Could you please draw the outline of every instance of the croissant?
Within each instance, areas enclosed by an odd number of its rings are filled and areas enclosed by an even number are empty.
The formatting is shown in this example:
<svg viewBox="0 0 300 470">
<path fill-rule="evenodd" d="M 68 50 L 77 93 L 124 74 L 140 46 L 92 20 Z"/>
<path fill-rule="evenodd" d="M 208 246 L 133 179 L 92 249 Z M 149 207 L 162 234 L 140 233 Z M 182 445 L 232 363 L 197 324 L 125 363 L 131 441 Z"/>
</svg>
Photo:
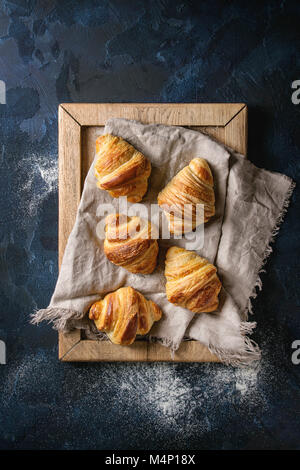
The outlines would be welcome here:
<svg viewBox="0 0 300 470">
<path fill-rule="evenodd" d="M 105 255 L 112 263 L 122 267 L 133 273 L 147 274 L 152 273 L 155 268 L 159 249 L 157 240 L 153 238 L 157 235 L 155 226 L 146 220 L 138 217 L 131 217 L 121 214 L 109 214 L 106 218 L 104 249 Z"/>
<path fill-rule="evenodd" d="M 109 134 L 97 137 L 96 144 L 96 154 L 98 158 L 95 165 L 95 175 L 97 179 L 97 184 L 100 189 L 107 190 L 111 196 L 117 198 L 121 196 L 127 196 L 129 202 L 140 202 L 147 190 L 149 177 L 151 172 L 151 165 L 148 159 L 144 155 L 123 139 Z"/>
<path fill-rule="evenodd" d="M 213 177 L 207 161 L 201 158 L 195 158 L 174 177 L 158 195 L 158 204 L 162 207 L 169 222 L 169 229 L 172 234 L 180 234 L 185 232 L 189 232 L 196 228 L 197 224 L 196 217 L 196 204 L 204 204 L 204 222 L 207 222 L 215 213 L 215 198 L 213 186 Z M 192 211 L 184 213 L 184 205 L 192 204 Z"/>
<path fill-rule="evenodd" d="M 185 249 L 173 246 L 167 250 L 165 267 L 166 285 L 166 294 L 169 301 L 170 302 L 188 309 L 195 313 L 208 312 L 214 312 L 218 307 L 218 295 L 221 289 L 221 283 L 216 273 L 217 271 L 216 267 L 210 263 L 206 259 L 201 257 L 194 252 L 185 250 Z"/>
<path fill-rule="evenodd" d="M 112 343 L 123 345 L 131 345 L 135 340 L 137 335 L 144 335 L 149 332 L 154 322 L 160 320 L 162 313 L 159 307 L 152 301 L 147 299 L 137 291 L 131 287 L 124 287 L 106 295 L 103 300 L 97 302 L 92 305 L 89 312 L 89 318 L 94 321 L 96 326 L 99 331 L 105 331 Z"/>
</svg>

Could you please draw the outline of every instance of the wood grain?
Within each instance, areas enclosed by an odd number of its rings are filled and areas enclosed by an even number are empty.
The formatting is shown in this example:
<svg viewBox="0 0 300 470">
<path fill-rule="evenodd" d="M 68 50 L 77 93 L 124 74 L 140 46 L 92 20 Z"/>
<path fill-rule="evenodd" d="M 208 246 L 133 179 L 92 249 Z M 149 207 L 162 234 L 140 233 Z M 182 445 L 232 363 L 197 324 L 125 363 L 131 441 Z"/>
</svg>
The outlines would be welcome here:
<svg viewBox="0 0 300 470">
<path fill-rule="evenodd" d="M 246 105 L 239 103 L 230 103 L 226 104 L 218 103 L 203 103 L 199 104 L 183 103 L 134 103 L 130 104 L 126 103 L 65 103 L 60 105 L 75 119 L 80 126 L 103 126 L 109 118 L 120 117 L 137 120 L 146 123 L 157 123 L 170 125 L 191 126 L 224 126 Z"/>
<path fill-rule="evenodd" d="M 59 357 L 62 361 L 66 354 L 70 352 L 70 351 L 77 343 L 81 341 L 81 334 L 80 330 L 75 330 L 67 334 L 65 334 L 59 333 Z"/>
<path fill-rule="evenodd" d="M 114 117 L 120 117 L 139 120 L 144 123 L 156 123 L 185 126 L 206 133 L 216 140 L 245 155 L 247 150 L 247 108 L 245 104 L 222 104 L 218 103 L 210 104 L 135 104 L 118 103 L 108 104 L 87 104 L 70 103 L 60 105 L 59 110 L 59 265 L 60 267 L 68 237 L 73 227 L 85 177 L 94 158 L 95 144 L 96 137 L 103 133 L 104 125 L 107 119 Z M 172 357 L 169 349 L 158 343 L 150 343 L 146 341 L 137 341 L 133 345 L 125 347 L 114 345 L 107 341 L 93 341 L 82 338 L 80 331 L 74 331 L 67 335 L 59 334 L 59 358 L 63 361 L 145 361 L 204 362 L 219 362 L 218 358 L 214 355 L 203 345 L 196 341 L 184 341 Z"/>
<path fill-rule="evenodd" d="M 225 145 L 246 156 L 247 152 L 248 127 L 248 115 L 247 108 L 245 105 L 238 114 L 231 120 L 227 124 L 224 128 L 225 133 L 224 137 L 225 137 L 224 141 Z"/>
<path fill-rule="evenodd" d="M 73 362 L 87 361 L 100 362 L 122 362 L 126 361 L 131 362 L 220 362 L 217 356 L 210 353 L 204 345 L 196 341 L 184 341 L 178 350 L 173 355 L 170 349 L 165 347 L 158 343 L 149 343 L 146 341 L 137 341 L 130 346 L 125 346 L 115 345 L 107 341 L 100 342 L 88 340 L 82 340 L 71 347 L 67 353 L 60 357 L 62 361 Z"/>
</svg>

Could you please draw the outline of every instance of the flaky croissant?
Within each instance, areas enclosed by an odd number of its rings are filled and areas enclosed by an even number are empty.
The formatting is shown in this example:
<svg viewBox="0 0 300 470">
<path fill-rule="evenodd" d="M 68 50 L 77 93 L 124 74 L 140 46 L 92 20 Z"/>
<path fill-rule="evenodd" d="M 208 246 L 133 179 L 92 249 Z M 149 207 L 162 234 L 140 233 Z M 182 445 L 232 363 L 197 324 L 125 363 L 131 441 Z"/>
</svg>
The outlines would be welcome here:
<svg viewBox="0 0 300 470">
<path fill-rule="evenodd" d="M 206 259 L 201 257 L 194 252 L 185 250 L 185 249 L 173 246 L 167 250 L 165 267 L 166 285 L 166 294 L 169 301 L 170 302 L 188 309 L 195 313 L 208 312 L 214 312 L 218 307 L 218 295 L 221 289 L 221 283 L 216 273 L 217 271 L 216 267 L 210 263 Z"/>
<path fill-rule="evenodd" d="M 200 204 L 204 204 L 204 222 L 207 222 L 215 213 L 215 198 L 213 186 L 213 177 L 207 161 L 201 158 L 195 158 L 174 177 L 158 195 L 158 203 L 164 211 L 169 223 L 169 229 L 171 233 L 176 234 L 186 233 L 191 231 L 196 228 L 197 224 L 196 217 L 196 205 Z M 184 205 L 188 204 L 192 205 L 192 211 L 184 213 Z"/>
<path fill-rule="evenodd" d="M 123 287 L 105 296 L 103 300 L 97 302 L 92 305 L 89 312 L 89 318 L 94 321 L 96 326 L 99 331 L 104 331 L 113 343 L 123 345 L 131 345 L 135 340 L 137 335 L 144 335 L 149 332 L 154 322 L 160 320 L 162 313 L 159 307 L 152 301 L 147 299 L 137 291 L 131 287 Z"/>
<path fill-rule="evenodd" d="M 121 214 L 111 214 L 106 217 L 104 249 L 105 255 L 112 263 L 122 267 L 133 273 L 147 274 L 152 273 L 157 263 L 158 247 L 157 239 L 153 239 L 157 234 L 154 226 L 146 220 L 138 217 L 131 217 Z"/>
<path fill-rule="evenodd" d="M 97 137 L 96 144 L 96 154 L 98 158 L 95 165 L 95 175 L 98 181 L 97 185 L 100 189 L 107 190 L 111 196 L 117 198 L 121 196 L 127 196 L 129 202 L 140 202 L 147 190 L 149 176 L 151 172 L 151 165 L 148 159 L 142 153 L 138 151 L 130 144 L 123 139 L 109 134 Z"/>
</svg>

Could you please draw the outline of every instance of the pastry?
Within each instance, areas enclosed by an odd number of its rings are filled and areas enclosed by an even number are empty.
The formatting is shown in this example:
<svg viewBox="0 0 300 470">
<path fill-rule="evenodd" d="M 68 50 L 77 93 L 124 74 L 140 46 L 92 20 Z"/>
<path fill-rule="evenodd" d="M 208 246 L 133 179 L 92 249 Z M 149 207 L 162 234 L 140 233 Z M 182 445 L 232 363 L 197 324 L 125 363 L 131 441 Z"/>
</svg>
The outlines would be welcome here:
<svg viewBox="0 0 300 470">
<path fill-rule="evenodd" d="M 95 175 L 97 179 L 97 184 L 100 189 L 107 190 L 112 197 L 117 198 L 121 196 L 127 196 L 129 202 L 140 202 L 147 190 L 148 182 L 151 171 L 151 165 L 148 159 L 142 153 L 138 151 L 130 144 L 120 137 L 107 134 L 97 138 L 96 143 L 96 150 L 97 160 L 95 164 Z"/>
<path fill-rule="evenodd" d="M 166 285 L 166 294 L 169 301 L 174 304 L 186 308 L 195 313 L 208 312 L 214 312 L 218 307 L 218 295 L 221 289 L 221 283 L 217 275 L 217 268 L 207 260 L 201 257 L 194 252 L 185 250 L 185 249 L 173 246 L 167 250 L 165 267 Z"/>
<path fill-rule="evenodd" d="M 152 301 L 147 299 L 137 291 L 131 287 L 124 287 L 106 295 L 103 300 L 97 302 L 92 305 L 89 312 L 89 318 L 94 321 L 96 326 L 99 331 L 104 331 L 112 343 L 123 345 L 131 345 L 135 340 L 137 335 L 144 335 L 149 332 L 154 322 L 160 320 L 162 313 L 159 307 Z"/>
<path fill-rule="evenodd" d="M 153 238 L 157 236 L 156 227 L 146 220 L 138 217 L 131 217 L 121 214 L 109 214 L 106 219 L 105 233 L 104 250 L 106 257 L 114 264 L 122 267 L 133 273 L 147 274 L 152 273 L 155 268 L 157 262 L 158 248 L 157 240 Z"/>
<path fill-rule="evenodd" d="M 213 177 L 207 161 L 201 158 L 195 158 L 174 177 L 158 195 L 158 204 L 164 211 L 169 223 L 169 229 L 172 234 L 178 234 L 190 232 L 197 227 L 196 212 L 197 205 L 204 204 L 204 222 L 207 222 L 215 213 L 215 198 L 213 186 Z M 191 211 L 186 210 L 184 215 L 184 206 L 188 204 L 191 205 Z"/>
</svg>

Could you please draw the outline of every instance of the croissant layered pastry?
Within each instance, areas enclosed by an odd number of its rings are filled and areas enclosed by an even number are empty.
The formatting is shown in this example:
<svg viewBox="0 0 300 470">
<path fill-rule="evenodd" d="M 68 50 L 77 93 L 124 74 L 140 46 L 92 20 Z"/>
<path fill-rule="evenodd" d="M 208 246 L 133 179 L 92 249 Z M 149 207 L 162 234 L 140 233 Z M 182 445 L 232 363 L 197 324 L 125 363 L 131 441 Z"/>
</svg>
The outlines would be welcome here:
<svg viewBox="0 0 300 470">
<path fill-rule="evenodd" d="M 97 179 L 97 184 L 100 189 L 107 190 L 111 196 L 117 198 L 121 196 L 127 196 L 128 201 L 135 203 L 141 201 L 147 190 L 149 177 L 151 172 L 151 165 L 149 160 L 140 152 L 122 138 L 108 134 L 96 138 L 96 150 L 97 160 L 95 166 L 95 175 Z"/>
<path fill-rule="evenodd" d="M 159 307 L 152 301 L 147 299 L 140 293 L 131 287 L 124 287 L 106 295 L 103 300 L 97 302 L 92 305 L 89 312 L 89 318 L 94 321 L 96 326 L 99 331 L 104 331 L 113 343 L 121 345 L 131 345 L 135 340 L 137 335 L 144 335 L 149 332 L 154 322 L 160 320 L 162 313 Z"/>
<path fill-rule="evenodd" d="M 221 283 L 216 273 L 217 271 L 216 267 L 207 260 L 201 257 L 194 252 L 173 246 L 169 248 L 166 255 L 165 274 L 167 280 L 166 285 L 166 294 L 169 301 L 174 304 L 186 308 L 195 313 L 212 312 L 218 308 L 218 295 L 221 289 Z"/>
<path fill-rule="evenodd" d="M 133 273 L 148 274 L 152 273 L 155 268 L 159 249 L 157 240 L 153 238 L 157 236 L 156 227 L 146 220 L 136 216 L 131 217 L 121 214 L 109 214 L 106 219 L 105 233 L 104 250 L 106 257 L 114 264 L 122 267 Z"/>
<path fill-rule="evenodd" d="M 207 222 L 215 213 L 215 198 L 213 186 L 213 177 L 209 166 L 206 160 L 201 158 L 195 158 L 174 177 L 158 195 L 158 203 L 164 211 L 169 223 L 169 229 L 172 234 L 180 234 L 189 232 L 195 229 L 198 224 L 196 219 L 197 211 L 197 204 L 204 204 L 204 222 Z M 191 211 L 186 210 L 184 214 L 184 205 L 191 204 Z"/>
</svg>

